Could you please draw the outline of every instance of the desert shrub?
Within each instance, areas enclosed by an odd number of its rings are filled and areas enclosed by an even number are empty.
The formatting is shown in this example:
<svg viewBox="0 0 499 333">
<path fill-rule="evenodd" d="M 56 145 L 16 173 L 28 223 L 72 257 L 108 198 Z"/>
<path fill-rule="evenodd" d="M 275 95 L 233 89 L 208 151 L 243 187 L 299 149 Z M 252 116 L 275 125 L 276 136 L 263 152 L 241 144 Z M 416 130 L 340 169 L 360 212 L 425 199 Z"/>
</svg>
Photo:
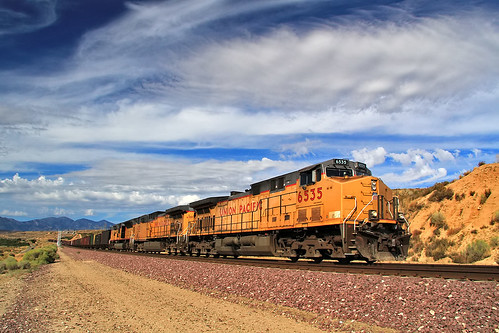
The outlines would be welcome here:
<svg viewBox="0 0 499 333">
<path fill-rule="evenodd" d="M 489 243 L 492 248 L 498 247 L 499 245 L 499 237 L 497 236 L 495 236 L 490 239 Z"/>
<path fill-rule="evenodd" d="M 478 232 L 476 229 L 473 229 L 472 228 L 471 233 L 476 235 Z"/>
<path fill-rule="evenodd" d="M 18 268 L 21 269 L 30 269 L 31 267 L 31 263 L 27 261 L 23 260 L 22 259 L 19 263 L 18 261 Z"/>
<path fill-rule="evenodd" d="M 469 193 L 472 198 L 474 196 L 476 192 L 474 191 L 470 191 Z"/>
<path fill-rule="evenodd" d="M 457 194 L 456 192 L 455 196 L 455 200 L 458 201 L 460 201 L 464 199 L 465 197 L 465 193 Z"/>
<path fill-rule="evenodd" d="M 414 251 L 412 252 L 416 254 L 417 254 L 421 253 L 424 247 L 424 245 L 419 235 L 420 234 L 413 234 L 413 235 L 410 240 L 410 250 Z"/>
<path fill-rule="evenodd" d="M 485 165 L 486 164 L 485 161 L 480 161 L 478 164 L 479 167 Z"/>
<path fill-rule="evenodd" d="M 480 200 L 480 204 L 484 204 L 487 200 L 491 194 L 491 190 L 490 189 L 486 189 L 484 193 L 484 194 L 481 195 Z"/>
<path fill-rule="evenodd" d="M 19 269 L 17 260 L 13 257 L 8 256 L 3 262 L 5 265 L 5 269 L 8 270 L 15 270 Z"/>
<path fill-rule="evenodd" d="M 447 251 L 449 247 L 453 245 L 453 243 L 448 241 L 446 238 L 436 239 L 432 238 L 428 244 L 427 244 L 425 252 L 427 257 L 431 257 L 436 261 L 445 258 L 447 255 Z"/>
<path fill-rule="evenodd" d="M 448 229 L 448 224 L 446 223 L 445 216 L 440 212 L 436 212 L 432 214 L 430 220 L 430 226 L 435 226 L 437 230 L 443 228 L 446 230 Z"/>
<path fill-rule="evenodd" d="M 19 238 L 17 239 L 4 238 L 0 238 L 0 246 L 16 247 L 23 246 L 29 246 L 29 243 Z"/>
<path fill-rule="evenodd" d="M 415 201 L 414 201 L 410 203 L 407 208 L 407 213 L 409 214 L 423 209 L 426 206 L 422 203 L 419 203 Z"/>
<path fill-rule="evenodd" d="M 30 262 L 31 266 L 36 266 L 44 264 L 53 263 L 58 258 L 57 251 L 57 245 L 50 245 L 45 247 L 41 248 L 34 249 L 27 252 L 23 257 L 24 261 Z"/>
<path fill-rule="evenodd" d="M 454 263 L 458 263 L 462 264 L 467 263 L 465 254 L 463 253 L 465 252 L 458 253 L 460 252 L 454 252 L 449 255 L 449 256 Z"/>
<path fill-rule="evenodd" d="M 442 182 L 444 183 L 438 183 L 433 186 L 434 189 L 428 200 L 434 202 L 440 202 L 444 200 L 445 199 L 451 199 L 454 195 L 453 189 L 447 188 L 444 186 L 449 183 L 445 182 Z"/>
<path fill-rule="evenodd" d="M 419 229 L 415 229 L 417 230 L 413 230 L 412 233 L 412 237 L 414 237 L 418 236 L 422 234 L 422 231 Z"/>
<path fill-rule="evenodd" d="M 464 255 L 465 253 L 466 262 L 471 263 L 481 260 L 489 256 L 490 256 L 490 247 L 488 243 L 486 241 L 482 240 L 475 240 L 474 242 L 468 245 L 466 249 Z"/>
<path fill-rule="evenodd" d="M 496 210 L 492 217 L 490 223 L 490 225 L 494 225 L 497 222 L 499 222 L 499 209 L 497 212 Z"/>
<path fill-rule="evenodd" d="M 460 179 L 470 174 L 471 172 L 471 170 L 469 170 L 465 171 L 462 175 L 459 176 L 459 180 Z"/>
</svg>

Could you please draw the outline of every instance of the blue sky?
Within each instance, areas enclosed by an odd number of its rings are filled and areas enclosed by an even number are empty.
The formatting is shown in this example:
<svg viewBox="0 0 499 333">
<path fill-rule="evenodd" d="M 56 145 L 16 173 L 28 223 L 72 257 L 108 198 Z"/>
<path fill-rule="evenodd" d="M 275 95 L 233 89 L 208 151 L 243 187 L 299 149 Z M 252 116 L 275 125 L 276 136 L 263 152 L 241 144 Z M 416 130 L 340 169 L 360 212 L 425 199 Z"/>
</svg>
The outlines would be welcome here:
<svg viewBox="0 0 499 333">
<path fill-rule="evenodd" d="M 5 0 L 0 2 L 0 216 L 24 220 L 49 216 L 87 217 L 115 222 L 214 195 L 225 195 L 232 190 L 245 190 L 251 183 L 330 158 L 348 158 L 364 162 L 392 188 L 429 186 L 438 181 L 454 179 L 480 162 L 497 162 L 499 150 L 499 3 L 495 1 L 256 1 L 218 1 L 196 0 L 169 1 L 73 0 Z"/>
</svg>

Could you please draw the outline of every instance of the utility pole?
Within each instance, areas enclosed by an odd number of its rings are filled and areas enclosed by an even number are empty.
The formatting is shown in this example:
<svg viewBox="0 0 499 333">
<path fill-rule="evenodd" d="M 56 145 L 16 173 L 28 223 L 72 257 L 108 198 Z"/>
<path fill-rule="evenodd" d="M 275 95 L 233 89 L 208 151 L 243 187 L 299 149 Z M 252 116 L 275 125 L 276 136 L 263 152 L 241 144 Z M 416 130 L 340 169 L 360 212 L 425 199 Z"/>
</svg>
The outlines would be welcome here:
<svg viewBox="0 0 499 333">
<path fill-rule="evenodd" d="M 62 232 L 60 229 L 58 232 L 57 242 L 57 246 L 60 247 L 61 245 Z"/>
</svg>

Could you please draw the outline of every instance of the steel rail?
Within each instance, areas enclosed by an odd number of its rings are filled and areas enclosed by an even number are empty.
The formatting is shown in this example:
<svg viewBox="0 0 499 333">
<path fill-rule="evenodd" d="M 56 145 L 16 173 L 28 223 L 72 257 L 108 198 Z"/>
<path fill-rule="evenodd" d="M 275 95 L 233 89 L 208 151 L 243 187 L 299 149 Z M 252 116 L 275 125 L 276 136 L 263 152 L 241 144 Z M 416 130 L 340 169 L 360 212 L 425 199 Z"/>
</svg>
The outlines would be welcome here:
<svg viewBox="0 0 499 333">
<path fill-rule="evenodd" d="M 221 264 L 253 266 L 270 268 L 304 270 L 339 273 L 362 274 L 409 277 L 437 278 L 480 281 L 499 281 L 499 265 L 444 264 L 397 263 L 390 262 L 369 264 L 361 262 L 353 262 L 349 264 L 339 264 L 335 261 L 325 259 L 322 263 L 316 264 L 312 260 L 302 259 L 296 263 L 284 258 L 275 258 L 271 257 L 259 258 L 244 257 L 236 258 L 229 257 L 225 258 L 221 257 L 217 258 L 201 256 L 175 255 L 132 252 L 124 251 L 118 252 L 106 250 L 95 250 L 121 254 L 156 257 L 161 258 L 179 260 L 188 260 Z"/>
</svg>

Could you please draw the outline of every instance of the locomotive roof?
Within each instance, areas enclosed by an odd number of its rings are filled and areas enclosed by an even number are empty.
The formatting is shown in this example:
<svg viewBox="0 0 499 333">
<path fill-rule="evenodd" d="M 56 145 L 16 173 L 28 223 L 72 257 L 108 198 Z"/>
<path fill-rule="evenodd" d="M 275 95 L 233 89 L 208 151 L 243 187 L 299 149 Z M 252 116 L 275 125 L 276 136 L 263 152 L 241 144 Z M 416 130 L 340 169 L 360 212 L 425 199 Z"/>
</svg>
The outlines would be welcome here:
<svg viewBox="0 0 499 333">
<path fill-rule="evenodd" d="M 222 201 L 227 200 L 228 196 L 220 196 L 216 197 L 211 197 L 200 200 L 190 203 L 190 207 L 194 208 L 195 209 L 200 209 L 202 208 L 215 206 L 218 202 Z"/>
<path fill-rule="evenodd" d="M 176 213 L 180 213 L 189 211 L 193 211 L 193 208 L 188 205 L 181 205 L 179 206 L 173 207 L 165 211 L 166 214 L 172 215 Z"/>
<path fill-rule="evenodd" d="M 312 170 L 320 166 L 325 167 L 331 167 L 341 169 L 345 169 L 350 168 L 356 170 L 360 169 L 370 174 L 371 172 L 364 163 L 360 162 L 355 162 L 350 160 L 344 159 L 330 159 L 322 162 L 313 164 L 298 170 L 294 171 L 288 173 L 275 176 L 261 181 L 251 184 L 252 189 L 260 185 L 265 187 L 269 182 L 278 178 L 284 178 L 284 183 L 286 185 L 295 181 L 299 178 L 300 173 Z"/>
</svg>

